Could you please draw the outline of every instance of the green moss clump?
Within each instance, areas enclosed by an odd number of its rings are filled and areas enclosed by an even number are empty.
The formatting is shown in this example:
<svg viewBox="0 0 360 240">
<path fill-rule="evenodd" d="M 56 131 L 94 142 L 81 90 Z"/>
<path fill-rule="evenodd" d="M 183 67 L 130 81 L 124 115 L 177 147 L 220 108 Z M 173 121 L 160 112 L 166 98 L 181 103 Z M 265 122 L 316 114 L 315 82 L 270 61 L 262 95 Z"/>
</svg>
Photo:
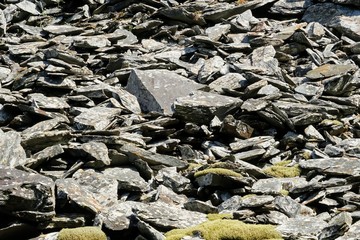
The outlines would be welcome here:
<svg viewBox="0 0 360 240">
<path fill-rule="evenodd" d="M 96 227 L 80 227 L 78 228 L 67 229 L 67 228 L 61 230 L 59 233 L 57 240 L 107 240 L 107 238 L 105 234 L 100 228 Z"/>
<path fill-rule="evenodd" d="M 220 168 L 209 168 L 204 170 L 198 171 L 193 175 L 196 177 L 196 178 L 207 174 L 210 173 L 221 175 L 230 176 L 241 178 L 242 178 L 242 176 L 241 174 L 228 169 Z"/>
<path fill-rule="evenodd" d="M 211 221 L 222 219 L 232 219 L 233 217 L 233 215 L 229 213 L 223 213 L 219 214 L 215 213 L 211 214 L 212 213 L 208 214 L 207 213 L 207 218 L 210 222 Z"/>
<path fill-rule="evenodd" d="M 284 189 L 282 189 L 281 191 L 280 189 L 280 194 L 284 196 L 288 196 L 289 195 L 289 191 Z"/>
<path fill-rule="evenodd" d="M 270 225 L 264 225 L 246 224 L 240 221 L 236 220 L 224 220 L 220 220 L 208 221 L 196 226 L 185 229 L 177 229 L 169 231 L 165 235 L 167 240 L 179 240 L 185 236 L 191 236 L 195 233 L 200 233 L 202 237 L 206 240 L 259 240 L 278 239 L 282 239 L 280 233 L 275 230 L 274 226 Z"/>
<path fill-rule="evenodd" d="M 263 172 L 271 176 L 279 178 L 293 177 L 300 176 L 301 172 L 301 169 L 300 169 L 298 164 L 290 167 L 285 166 L 291 162 L 292 161 L 282 161 L 284 162 L 280 162 L 270 167 L 264 169 Z"/>
</svg>

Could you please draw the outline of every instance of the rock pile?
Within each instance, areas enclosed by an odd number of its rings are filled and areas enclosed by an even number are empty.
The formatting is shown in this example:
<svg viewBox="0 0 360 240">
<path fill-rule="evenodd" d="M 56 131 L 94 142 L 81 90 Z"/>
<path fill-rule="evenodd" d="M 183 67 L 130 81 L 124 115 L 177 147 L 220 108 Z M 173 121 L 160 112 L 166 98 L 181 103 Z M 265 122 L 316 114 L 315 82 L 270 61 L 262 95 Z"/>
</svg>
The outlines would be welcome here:
<svg viewBox="0 0 360 240">
<path fill-rule="evenodd" d="M 209 235 L 204 229 L 223 225 L 238 229 L 264 226 L 270 235 L 250 238 L 245 233 L 240 239 L 263 239 L 267 237 L 289 239 L 360 239 L 360 5 L 358 0 L 256 0 L 240 1 L 200 0 L 196 1 L 170 0 L 88 0 L 78 1 L 56 0 L 4 0 L 0 7 L 0 239 L 81 239 L 70 236 L 77 234 L 84 239 L 105 239 L 104 232 L 109 239 L 187 239 L 201 239 Z M 86 227 L 72 232 L 63 228 Z M 189 228 L 174 234 L 168 230 Z M 216 224 L 207 222 L 217 217 Z"/>
</svg>

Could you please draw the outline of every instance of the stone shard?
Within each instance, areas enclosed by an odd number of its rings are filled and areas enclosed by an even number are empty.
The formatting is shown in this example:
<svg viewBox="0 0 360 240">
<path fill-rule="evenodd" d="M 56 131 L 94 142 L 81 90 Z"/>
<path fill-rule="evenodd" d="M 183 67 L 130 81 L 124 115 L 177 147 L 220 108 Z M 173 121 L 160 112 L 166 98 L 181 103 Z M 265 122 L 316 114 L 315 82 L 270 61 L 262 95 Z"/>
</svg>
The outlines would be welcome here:
<svg viewBox="0 0 360 240">
<path fill-rule="evenodd" d="M 150 165 L 159 165 L 161 164 L 166 166 L 183 168 L 187 166 L 187 163 L 178 159 L 178 158 L 172 156 L 155 153 L 146 150 L 135 146 L 136 145 L 130 144 L 126 144 L 119 149 L 120 152 L 122 152 L 127 155 L 133 160 L 139 158 L 143 160 L 149 164 Z"/>
<path fill-rule="evenodd" d="M 133 70 L 130 75 L 126 89 L 128 91 L 137 97 L 142 110 L 142 111 L 147 112 L 153 111 L 166 114 L 173 114 L 173 103 L 176 98 L 188 95 L 191 92 L 203 88 L 204 86 L 173 72 L 166 70 Z"/>
<path fill-rule="evenodd" d="M 13 168 L 20 165 L 24 165 L 27 162 L 26 155 L 25 151 L 21 145 L 21 135 L 17 132 L 13 131 L 5 132 L 5 133 L 0 130 L 0 165 L 5 166 L 7 166 Z"/>
<path fill-rule="evenodd" d="M 158 202 L 143 205 L 139 208 L 138 208 L 136 213 L 139 218 L 144 221 L 155 227 L 158 227 L 164 229 L 185 228 L 197 225 L 207 220 L 206 214 L 186 210 L 173 206 Z"/>
<path fill-rule="evenodd" d="M 50 220 L 55 216 L 55 183 L 49 178 L 39 174 L 29 173 L 15 169 L 0 166 L 0 171 L 0 211 L 7 214 L 27 221 L 40 222 Z"/>
<path fill-rule="evenodd" d="M 98 214 L 104 207 L 96 200 L 91 192 L 84 187 L 79 184 L 76 180 L 72 179 L 59 179 L 55 182 L 57 187 L 57 198 L 59 202 L 60 206 L 68 203 L 69 200 L 71 203 L 92 213 Z"/>
<path fill-rule="evenodd" d="M 313 159 L 306 161 L 301 161 L 300 163 L 300 167 L 306 169 L 312 169 L 330 175 L 338 175 L 359 176 L 360 174 L 360 160 L 356 158 L 355 159 L 347 158 L 325 158 L 321 159 Z"/>
<path fill-rule="evenodd" d="M 118 182 L 118 190 L 134 191 L 138 191 L 142 192 L 147 190 L 148 189 L 148 185 L 146 181 L 142 178 L 137 170 L 133 168 L 129 167 L 118 167 L 114 168 L 108 168 L 101 172 L 106 176 L 117 180 Z"/>
<path fill-rule="evenodd" d="M 187 96 L 177 98 L 174 103 L 175 115 L 184 120 L 190 122 L 207 124 L 216 116 L 220 119 L 224 118 L 230 111 L 239 108 L 243 102 L 240 99 L 216 94 L 199 91 L 196 92 L 194 92 Z"/>
<path fill-rule="evenodd" d="M 94 108 L 87 109 L 83 109 L 83 110 L 79 115 L 74 118 L 74 123 L 76 128 L 80 130 L 105 130 L 112 121 L 121 113 L 121 109 L 116 108 L 98 107 L 92 107 Z"/>
<path fill-rule="evenodd" d="M 285 222 L 276 228 L 284 237 L 292 239 L 317 239 L 318 235 L 320 234 L 322 230 L 328 226 L 327 222 L 324 221 L 315 217 L 301 217 L 297 218 L 290 218 Z"/>
<path fill-rule="evenodd" d="M 360 34 L 359 30 L 360 22 L 360 18 L 359 14 L 360 10 L 356 9 L 352 9 L 348 7 L 335 4 L 331 3 L 323 3 L 319 4 L 315 4 L 309 7 L 306 11 L 302 19 L 303 21 L 310 22 L 319 22 L 325 26 L 332 27 L 344 34 L 355 40 L 360 40 Z"/>
</svg>

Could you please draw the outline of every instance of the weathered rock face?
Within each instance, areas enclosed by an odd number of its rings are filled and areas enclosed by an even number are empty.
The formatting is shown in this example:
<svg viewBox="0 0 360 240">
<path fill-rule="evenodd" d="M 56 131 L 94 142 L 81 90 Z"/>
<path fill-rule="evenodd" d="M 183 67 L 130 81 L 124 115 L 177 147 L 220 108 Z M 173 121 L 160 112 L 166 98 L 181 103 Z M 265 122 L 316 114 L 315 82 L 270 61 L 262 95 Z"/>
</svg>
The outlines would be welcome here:
<svg viewBox="0 0 360 240">
<path fill-rule="evenodd" d="M 126 89 L 137 97 L 143 111 L 148 112 L 153 111 L 166 114 L 173 114 L 173 103 L 176 98 L 188 95 L 191 92 L 205 87 L 204 86 L 173 72 L 166 70 L 148 70 L 144 71 L 138 70 L 133 70 L 130 75 Z"/>
<path fill-rule="evenodd" d="M 0 206 L 0 211 L 8 215 L 16 217 L 20 219 L 35 222 L 50 221 L 55 215 L 55 184 L 53 180 L 39 174 L 30 173 L 6 167 L 0 167 L 0 179 L 1 183 L 0 192 L 1 197 Z"/>
<path fill-rule="evenodd" d="M 208 234 L 192 229 L 215 225 L 208 222 L 219 218 L 232 218 L 223 222 L 255 224 L 276 231 L 285 239 L 359 239 L 360 205 L 360 4 L 358 0 L 252 0 L 226 1 L 220 0 L 182 1 L 89 0 L 85 1 L 55 0 L 8 0 L 0 2 L 0 239 L 60 239 L 62 228 L 81 228 L 67 232 L 76 239 L 91 225 L 101 228 L 109 239 L 166 239 L 171 229 L 190 228 L 180 239 L 204 239 Z"/>
</svg>

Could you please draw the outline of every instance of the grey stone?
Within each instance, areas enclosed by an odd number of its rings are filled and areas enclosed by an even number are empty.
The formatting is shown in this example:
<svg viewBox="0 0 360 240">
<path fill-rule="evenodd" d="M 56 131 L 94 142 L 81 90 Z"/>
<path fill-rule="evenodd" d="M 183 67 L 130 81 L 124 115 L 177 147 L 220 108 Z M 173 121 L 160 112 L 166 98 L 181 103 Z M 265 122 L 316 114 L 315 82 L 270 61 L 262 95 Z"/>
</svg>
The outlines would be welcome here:
<svg viewBox="0 0 360 240">
<path fill-rule="evenodd" d="M 250 138 L 254 130 L 252 127 L 245 123 L 239 120 L 237 120 L 231 115 L 227 115 L 223 120 L 221 127 L 220 132 L 225 134 L 239 138 Z"/>
<path fill-rule="evenodd" d="M 193 199 L 191 199 L 183 205 L 186 210 L 199 212 L 207 214 L 210 213 L 217 213 L 218 211 L 218 209 L 210 203 L 208 202 L 204 202 L 199 200 Z"/>
<path fill-rule="evenodd" d="M 168 167 L 160 170 L 156 178 L 158 181 L 160 177 L 163 185 L 170 188 L 175 192 L 178 193 L 182 193 L 190 190 L 191 186 L 191 182 L 188 178 L 184 177 L 179 173 L 176 171 L 176 167 Z"/>
<path fill-rule="evenodd" d="M 74 179 L 59 179 L 55 181 L 57 189 L 57 201 L 59 202 L 59 206 L 67 204 L 69 200 L 73 204 L 90 212 L 95 214 L 99 213 L 103 210 L 104 206 L 96 200 L 91 192 L 85 187 L 84 187 Z"/>
<path fill-rule="evenodd" d="M 110 176 L 103 173 L 96 172 L 92 169 L 84 170 L 80 169 L 74 173 L 72 177 L 80 186 L 90 192 L 93 198 L 102 206 L 107 208 L 117 203 L 118 197 L 118 185 L 119 185 L 117 180 L 114 176 Z"/>
<path fill-rule="evenodd" d="M 340 240 L 356 240 L 358 238 L 358 234 L 360 230 L 360 221 L 358 221 L 351 225 L 349 229 L 344 235 L 337 238 L 335 239 Z"/>
<path fill-rule="evenodd" d="M 313 216 L 317 214 L 310 208 L 297 202 L 290 197 L 286 196 L 279 196 L 275 198 L 274 203 L 276 209 L 281 212 L 287 215 L 288 217 L 293 218 L 301 216 Z"/>
<path fill-rule="evenodd" d="M 360 160 L 356 158 L 355 159 L 347 158 L 324 158 L 322 159 L 313 159 L 305 161 L 301 161 L 300 163 L 300 167 L 306 169 L 311 169 L 319 171 L 329 175 L 349 175 L 347 176 L 355 175 L 355 176 L 360 174 Z"/>
<path fill-rule="evenodd" d="M 327 227 L 323 229 L 320 235 L 319 234 L 319 239 L 333 239 L 340 236 L 344 235 L 344 233 L 348 231 L 352 223 L 351 213 L 343 212 L 337 215 L 330 220 Z"/>
<path fill-rule="evenodd" d="M 282 190 L 286 190 L 288 191 L 297 187 L 307 185 L 308 183 L 305 178 L 300 177 L 296 177 L 294 178 L 276 178 L 264 179 L 260 179 L 253 184 L 252 187 L 251 191 L 255 193 L 259 193 L 276 195 L 280 194 Z"/>
<path fill-rule="evenodd" d="M 60 144 L 56 145 L 50 146 L 36 153 L 32 156 L 32 160 L 26 163 L 26 166 L 30 168 L 35 169 L 43 164 L 47 161 L 53 158 L 58 156 L 63 153 L 64 153 L 64 151 Z"/>
<path fill-rule="evenodd" d="M 173 110 L 172 104 L 177 97 L 185 96 L 195 90 L 203 88 L 204 86 L 197 83 L 168 70 L 148 70 L 144 71 L 138 70 L 133 70 L 130 75 L 126 89 L 137 97 L 143 112 L 155 111 L 166 114 L 172 114 Z"/>
<path fill-rule="evenodd" d="M 275 4 L 270 8 L 270 12 L 273 13 L 284 15 L 294 15 L 302 13 L 304 13 L 307 8 L 311 6 L 312 2 L 311 0 L 303 0 L 299 1 L 295 0 L 282 0 L 275 2 Z"/>
<path fill-rule="evenodd" d="M 201 83 L 206 83 L 210 82 L 214 80 L 216 75 L 220 73 L 220 72 L 223 68 L 225 64 L 225 62 L 221 57 L 217 56 L 214 57 L 207 60 L 206 60 L 202 67 L 200 68 L 197 80 Z"/>
<path fill-rule="evenodd" d="M 117 167 L 113 168 L 108 168 L 102 171 L 102 172 L 105 176 L 110 177 L 117 180 L 118 182 L 118 190 L 134 191 L 138 191 L 142 192 L 147 190 L 148 189 L 148 185 L 146 181 L 142 178 L 137 170 L 133 168 L 129 167 Z"/>
<path fill-rule="evenodd" d="M 13 168 L 17 166 L 25 164 L 28 160 L 27 160 L 25 151 L 21 145 L 21 137 L 19 133 L 14 131 L 5 132 L 5 133 L 0 130 L 0 160 L 1 158 L 0 165 L 5 166 Z"/>
<path fill-rule="evenodd" d="M 249 58 L 249 63 L 253 66 L 261 68 L 265 71 L 269 73 L 269 75 L 274 74 L 278 71 L 278 60 L 274 58 L 276 53 L 274 47 L 270 45 L 271 46 L 260 47 L 255 49 L 252 53 Z"/>
<path fill-rule="evenodd" d="M 1 197 L 0 206 L 1 211 L 21 219 L 36 222 L 46 221 L 52 219 L 55 215 L 55 183 L 49 178 L 39 174 L 29 173 L 15 169 L 13 169 L 6 167 L 0 167 L 0 193 Z"/>
<path fill-rule="evenodd" d="M 139 231 L 142 235 L 146 237 L 146 239 L 153 240 L 164 240 L 166 239 L 164 235 L 160 232 L 158 231 L 150 225 L 142 221 L 140 221 L 137 223 L 137 227 Z"/>
<path fill-rule="evenodd" d="M 335 76 L 336 75 L 341 75 L 346 73 L 354 69 L 354 66 L 350 65 L 341 65 L 325 64 L 308 72 L 306 75 L 307 78 L 313 79 L 317 79 Z"/>
<path fill-rule="evenodd" d="M 134 160 L 138 158 L 142 159 L 150 165 L 158 165 L 162 164 L 166 166 L 172 166 L 176 167 L 183 168 L 187 166 L 187 163 L 178 159 L 178 158 L 172 156 L 155 153 L 153 153 L 144 149 L 137 147 L 136 146 L 131 144 L 129 144 L 122 146 L 119 150 L 119 151 L 124 153 L 124 154 L 128 155 L 131 160 Z"/>
<path fill-rule="evenodd" d="M 17 7 L 24 11 L 33 15 L 40 15 L 40 13 L 37 9 L 36 5 L 33 2 L 25 0 L 23 1 L 22 1 L 16 4 Z"/>
<path fill-rule="evenodd" d="M 221 37 L 226 35 L 229 31 L 231 27 L 231 25 L 229 24 L 223 24 L 225 25 L 219 24 L 217 24 L 212 27 L 207 28 L 205 31 L 209 38 L 215 41 L 218 41 Z"/>
<path fill-rule="evenodd" d="M 324 228 L 328 226 L 327 222 L 326 222 L 315 217 L 300 217 L 296 218 L 290 218 L 285 222 L 276 228 L 282 235 L 283 237 L 295 239 L 318 239 L 318 236 Z"/>
<path fill-rule="evenodd" d="M 100 107 L 92 107 L 94 108 L 87 109 L 83 109 L 81 113 L 77 116 L 74 119 L 74 125 L 75 125 L 77 129 L 82 130 L 91 129 L 98 130 L 102 130 L 106 129 L 111 122 L 121 113 L 121 109 L 114 108 Z"/>
<path fill-rule="evenodd" d="M 313 84 L 311 84 L 305 83 L 300 85 L 294 89 L 295 91 L 296 92 L 305 96 L 310 97 L 323 94 L 322 93 L 322 89 L 323 90 L 321 86 L 317 86 Z"/>
<path fill-rule="evenodd" d="M 101 36 L 93 36 L 89 37 L 86 37 L 74 40 L 74 46 L 81 48 L 88 49 L 104 48 L 105 47 L 111 46 L 111 42 L 105 37 Z"/>
<path fill-rule="evenodd" d="M 75 35 L 80 33 L 84 31 L 82 28 L 77 27 L 69 25 L 49 25 L 45 27 L 44 26 L 43 30 L 55 35 Z"/>
<path fill-rule="evenodd" d="M 41 109 L 48 110 L 53 110 L 70 108 L 70 107 L 65 100 L 66 99 L 63 99 L 55 97 L 46 97 L 45 95 L 38 93 L 34 93 L 29 95 L 28 94 L 29 101 L 30 101 L 37 107 Z"/>
<path fill-rule="evenodd" d="M 217 92 L 222 93 L 224 93 L 224 89 L 236 90 L 238 89 L 245 88 L 248 84 L 247 80 L 241 74 L 237 73 L 229 73 L 225 75 L 218 78 L 214 81 L 209 84 L 210 89 L 212 89 Z"/>
<path fill-rule="evenodd" d="M 159 227 L 165 229 L 181 228 L 185 228 L 197 225 L 206 221 L 207 219 L 206 215 L 202 213 L 194 212 L 183 209 L 173 206 L 158 202 L 142 205 L 136 213 L 139 218 L 144 221 L 155 227 Z"/>
<path fill-rule="evenodd" d="M 346 35 L 355 40 L 359 40 L 360 38 L 358 28 L 360 19 L 359 16 L 359 10 L 331 3 L 321 3 L 310 6 L 303 16 L 302 20 L 308 22 L 318 22 L 326 26 L 335 28 L 340 32 Z"/>
<path fill-rule="evenodd" d="M 175 115 L 182 119 L 186 121 L 198 123 L 209 123 L 215 115 L 221 119 L 227 115 L 228 111 L 241 106 L 242 102 L 241 100 L 236 98 L 224 96 L 216 94 L 198 91 L 190 94 L 189 96 L 177 98 L 174 103 Z"/>
</svg>

